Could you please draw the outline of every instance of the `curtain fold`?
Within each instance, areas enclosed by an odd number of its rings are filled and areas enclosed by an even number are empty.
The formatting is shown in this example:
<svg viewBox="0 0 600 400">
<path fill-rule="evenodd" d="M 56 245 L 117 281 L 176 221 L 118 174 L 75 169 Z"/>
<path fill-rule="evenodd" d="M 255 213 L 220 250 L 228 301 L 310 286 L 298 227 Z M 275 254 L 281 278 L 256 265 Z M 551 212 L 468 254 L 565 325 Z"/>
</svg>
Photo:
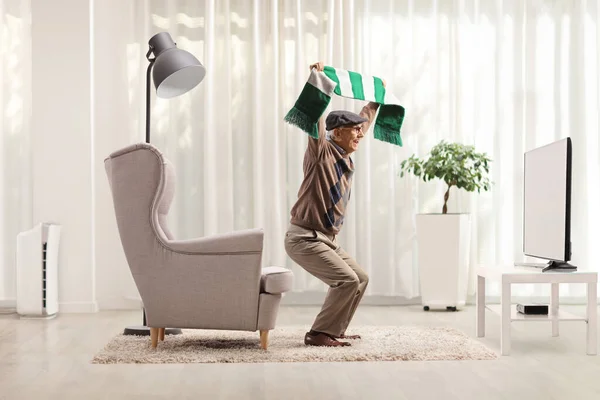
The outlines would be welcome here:
<svg viewBox="0 0 600 400">
<path fill-rule="evenodd" d="M 31 158 L 30 126 L 31 114 L 31 4 L 28 0 L 0 0 L 0 125 L 1 129 L 0 144 L 0 161 L 1 165 L 0 184 L 0 306 L 14 307 L 16 299 L 16 272 L 15 268 L 16 238 L 18 233 L 31 228 L 32 213 Z"/>
<path fill-rule="evenodd" d="M 135 0 L 131 32 L 121 44 L 133 50 L 127 53 L 129 68 L 120 72 L 128 77 L 129 87 L 122 95 L 127 96 L 132 115 L 143 116 L 145 53 L 148 37 L 159 31 L 170 31 L 178 45 L 196 54 L 208 69 L 207 78 L 189 94 L 170 100 L 153 99 L 152 140 L 174 163 L 178 172 L 178 185 L 170 222 L 177 237 L 194 237 L 254 227 L 265 228 L 264 265 L 285 265 L 295 272 L 294 292 L 325 292 L 325 286 L 289 260 L 283 248 L 284 235 L 302 177 L 302 161 L 308 136 L 282 122 L 308 78 L 308 66 L 316 61 L 385 78 L 389 89 L 401 100 L 407 112 L 402 134 L 405 146 L 400 149 L 368 137 L 355 156 L 356 174 L 348 214 L 339 240 L 372 277 L 366 294 L 413 298 L 419 295 L 415 226 L 415 214 L 440 211 L 445 187 L 438 182 L 424 183 L 409 177 L 400 179 L 398 164 L 413 153 L 423 156 L 442 139 L 470 144 L 492 156 L 492 192 L 474 194 L 451 190 L 450 211 L 472 213 L 472 265 L 528 261 L 522 255 L 523 152 L 569 135 L 573 140 L 573 263 L 584 269 L 599 270 L 592 255 L 599 232 L 600 176 L 598 129 L 600 85 L 597 74 L 600 45 L 599 12 L 596 1 L 568 1 L 398 0 L 394 1 L 338 0 L 303 2 L 292 0 L 155 0 Z M 360 110 L 363 104 L 351 99 L 334 97 L 330 109 Z M 549 288 L 524 285 L 514 288 L 515 295 L 549 295 Z M 582 298 L 585 289 L 569 284 L 561 294 Z M 142 129 L 132 124 L 142 141 Z M 498 294 L 498 288 L 492 285 L 489 294 Z M 475 290 L 472 270 L 470 294 Z"/>
</svg>

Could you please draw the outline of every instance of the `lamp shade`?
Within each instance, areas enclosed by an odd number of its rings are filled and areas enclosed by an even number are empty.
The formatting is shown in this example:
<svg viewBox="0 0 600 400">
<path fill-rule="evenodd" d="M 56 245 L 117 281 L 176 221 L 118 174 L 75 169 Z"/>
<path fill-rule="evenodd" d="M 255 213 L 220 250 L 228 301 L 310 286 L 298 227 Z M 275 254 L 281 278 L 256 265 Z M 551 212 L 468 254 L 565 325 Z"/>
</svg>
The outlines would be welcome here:
<svg viewBox="0 0 600 400">
<path fill-rule="evenodd" d="M 204 79 L 206 72 L 205 68 L 195 56 L 184 50 L 177 48 L 175 43 L 167 32 L 163 32 L 155 35 L 150 39 L 149 44 L 155 56 L 155 60 L 152 73 L 154 83 L 158 97 L 163 98 L 172 98 L 183 94 L 194 88 Z"/>
</svg>

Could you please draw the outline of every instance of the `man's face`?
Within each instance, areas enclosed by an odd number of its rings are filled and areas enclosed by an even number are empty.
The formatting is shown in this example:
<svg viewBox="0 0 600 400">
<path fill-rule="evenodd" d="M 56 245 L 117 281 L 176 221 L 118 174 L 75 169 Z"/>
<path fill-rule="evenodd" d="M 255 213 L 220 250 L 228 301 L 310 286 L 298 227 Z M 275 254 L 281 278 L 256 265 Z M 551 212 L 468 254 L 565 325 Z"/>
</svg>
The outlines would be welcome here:
<svg viewBox="0 0 600 400">
<path fill-rule="evenodd" d="M 335 129 L 333 133 L 333 138 L 336 144 L 337 144 L 349 154 L 355 152 L 358 148 L 360 140 L 365 136 L 362 130 L 362 126 L 360 124 L 358 125 L 346 126 Z"/>
</svg>

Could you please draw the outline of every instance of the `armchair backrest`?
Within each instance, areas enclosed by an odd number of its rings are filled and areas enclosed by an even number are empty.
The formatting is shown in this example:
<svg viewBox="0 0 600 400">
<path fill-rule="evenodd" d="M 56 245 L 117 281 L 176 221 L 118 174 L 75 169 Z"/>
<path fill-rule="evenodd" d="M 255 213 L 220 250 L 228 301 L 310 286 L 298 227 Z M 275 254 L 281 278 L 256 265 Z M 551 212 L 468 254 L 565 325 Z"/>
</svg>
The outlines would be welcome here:
<svg viewBox="0 0 600 400">
<path fill-rule="evenodd" d="M 147 258 L 152 256 L 159 240 L 163 242 L 174 238 L 167 225 L 167 216 L 174 196 L 176 175 L 173 167 L 158 149 L 149 144 L 140 143 L 126 147 L 111 154 L 105 161 L 105 168 L 112 194 L 118 229 L 125 254 L 132 273 L 134 277 L 146 268 L 152 268 L 156 264 Z"/>
</svg>

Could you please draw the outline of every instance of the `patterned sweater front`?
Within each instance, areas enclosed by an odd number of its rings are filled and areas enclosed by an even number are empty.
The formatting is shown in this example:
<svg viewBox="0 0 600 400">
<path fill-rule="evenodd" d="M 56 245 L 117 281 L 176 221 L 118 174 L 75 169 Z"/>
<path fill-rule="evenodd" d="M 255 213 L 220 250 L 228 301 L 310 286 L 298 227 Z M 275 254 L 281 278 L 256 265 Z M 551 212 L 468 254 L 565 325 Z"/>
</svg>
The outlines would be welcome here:
<svg viewBox="0 0 600 400">
<path fill-rule="evenodd" d="M 332 141 L 327 139 L 323 117 L 319 121 L 319 138 L 315 139 L 309 136 L 303 165 L 304 177 L 298 193 L 298 199 L 291 211 L 291 223 L 304 228 L 319 231 L 329 235 L 337 235 L 343 225 L 346 208 L 350 198 L 354 164 L 351 158 L 336 144 Z M 361 116 L 368 119 L 362 126 L 363 132 L 366 134 L 377 112 L 379 103 L 369 103 L 360 112 Z"/>
</svg>

